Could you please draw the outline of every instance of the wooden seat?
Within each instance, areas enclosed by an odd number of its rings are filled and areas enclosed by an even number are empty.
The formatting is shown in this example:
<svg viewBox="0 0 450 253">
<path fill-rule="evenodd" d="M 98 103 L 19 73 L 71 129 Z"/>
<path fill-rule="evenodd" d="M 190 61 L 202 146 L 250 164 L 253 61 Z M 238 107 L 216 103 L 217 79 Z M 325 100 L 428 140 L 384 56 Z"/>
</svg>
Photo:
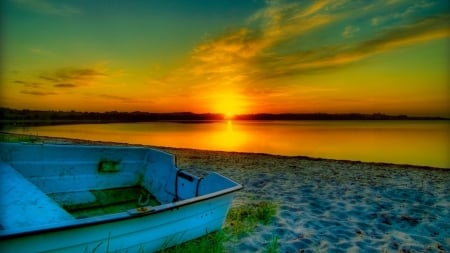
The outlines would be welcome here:
<svg viewBox="0 0 450 253">
<path fill-rule="evenodd" d="M 0 219 L 1 229 L 7 230 L 12 229 L 19 229 L 25 227 L 55 223 L 62 221 L 75 219 L 36 186 L 29 181 L 11 166 L 0 161 Z"/>
</svg>

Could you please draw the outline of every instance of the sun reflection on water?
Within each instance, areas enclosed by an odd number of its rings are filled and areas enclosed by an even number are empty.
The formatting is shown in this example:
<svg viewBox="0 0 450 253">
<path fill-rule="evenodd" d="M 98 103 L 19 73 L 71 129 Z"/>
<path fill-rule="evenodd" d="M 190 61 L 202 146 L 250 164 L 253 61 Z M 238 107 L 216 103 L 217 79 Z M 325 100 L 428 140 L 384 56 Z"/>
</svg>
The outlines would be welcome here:
<svg viewBox="0 0 450 253">
<path fill-rule="evenodd" d="M 248 139 L 247 133 L 243 130 L 239 128 L 234 126 L 233 121 L 230 119 L 226 121 L 226 123 L 221 125 L 221 127 L 217 128 L 216 131 L 211 132 L 209 137 L 206 138 L 202 138 L 201 142 L 205 143 L 201 145 L 210 147 L 213 146 L 221 150 L 230 151 L 234 151 L 239 150 L 239 147 L 244 146 Z"/>
</svg>

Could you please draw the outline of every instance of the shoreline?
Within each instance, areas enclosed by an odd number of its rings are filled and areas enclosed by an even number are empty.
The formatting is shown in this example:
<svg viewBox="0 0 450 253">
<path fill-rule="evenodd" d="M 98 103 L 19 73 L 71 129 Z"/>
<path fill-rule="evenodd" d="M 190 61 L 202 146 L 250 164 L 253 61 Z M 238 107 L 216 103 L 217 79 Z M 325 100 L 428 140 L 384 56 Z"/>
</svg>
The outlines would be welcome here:
<svg viewBox="0 0 450 253">
<path fill-rule="evenodd" d="M 151 146 L 175 155 L 178 168 L 186 170 L 196 175 L 202 176 L 212 171 L 220 173 L 242 184 L 244 189 L 236 193 L 233 207 L 264 200 L 277 203 L 278 208 L 275 216 L 268 225 L 258 225 L 253 232 L 242 237 L 225 242 L 226 252 L 252 252 L 264 250 L 276 236 L 279 252 L 430 252 L 450 252 L 450 170 L 444 169 L 391 164 L 370 163 L 312 158 L 281 156 L 265 154 L 200 150 Z M 63 138 L 32 136 L 37 140 L 47 142 L 110 145 L 128 145 L 123 143 L 88 141 Z"/>
</svg>

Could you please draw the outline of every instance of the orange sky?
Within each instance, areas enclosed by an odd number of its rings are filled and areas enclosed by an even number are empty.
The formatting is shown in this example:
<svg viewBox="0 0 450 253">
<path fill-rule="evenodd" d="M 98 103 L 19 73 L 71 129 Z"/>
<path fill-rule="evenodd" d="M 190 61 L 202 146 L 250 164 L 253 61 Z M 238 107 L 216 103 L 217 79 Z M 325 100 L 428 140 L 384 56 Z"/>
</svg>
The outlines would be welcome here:
<svg viewBox="0 0 450 253">
<path fill-rule="evenodd" d="M 185 111 L 232 114 L 247 113 L 308 113 L 312 112 L 341 113 L 350 112 L 400 114 L 450 117 L 449 36 L 449 1 L 408 1 L 400 0 L 360 2 L 354 1 L 188 1 L 94 1 L 8 0 L 1 2 L 2 47 L 1 106 L 22 109 L 97 111 L 140 111 L 163 112 Z"/>
</svg>

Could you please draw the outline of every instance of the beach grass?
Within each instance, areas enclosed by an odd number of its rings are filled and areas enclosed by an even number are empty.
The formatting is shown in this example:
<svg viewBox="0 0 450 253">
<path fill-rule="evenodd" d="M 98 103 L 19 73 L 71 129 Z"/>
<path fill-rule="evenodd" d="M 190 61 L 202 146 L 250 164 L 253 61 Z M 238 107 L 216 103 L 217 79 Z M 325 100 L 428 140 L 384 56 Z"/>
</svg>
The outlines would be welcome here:
<svg viewBox="0 0 450 253">
<path fill-rule="evenodd" d="M 271 221 L 272 217 L 276 215 L 277 204 L 273 202 L 265 201 L 259 201 L 261 202 L 252 203 L 234 208 L 231 209 L 227 217 L 226 225 L 226 229 L 230 231 L 230 233 L 238 237 L 246 234 L 250 232 L 260 223 L 267 225 Z"/>
<path fill-rule="evenodd" d="M 279 252 L 279 248 L 278 244 L 279 244 L 278 240 L 278 236 L 274 235 L 269 243 L 265 249 L 265 251 L 263 252 L 270 253 L 275 253 Z"/>
<path fill-rule="evenodd" d="M 162 249 L 159 253 L 220 253 L 225 252 L 225 248 L 224 244 L 227 242 L 232 242 L 237 239 L 252 232 L 258 224 L 268 225 L 276 214 L 277 208 L 277 204 L 269 201 L 261 201 L 259 202 L 246 204 L 238 207 L 231 208 L 227 216 L 224 228 L 216 232 L 210 233 L 202 237 L 177 245 L 167 249 Z M 264 252 L 273 253 L 278 251 L 278 237 L 274 236 L 267 246 Z"/>
</svg>

